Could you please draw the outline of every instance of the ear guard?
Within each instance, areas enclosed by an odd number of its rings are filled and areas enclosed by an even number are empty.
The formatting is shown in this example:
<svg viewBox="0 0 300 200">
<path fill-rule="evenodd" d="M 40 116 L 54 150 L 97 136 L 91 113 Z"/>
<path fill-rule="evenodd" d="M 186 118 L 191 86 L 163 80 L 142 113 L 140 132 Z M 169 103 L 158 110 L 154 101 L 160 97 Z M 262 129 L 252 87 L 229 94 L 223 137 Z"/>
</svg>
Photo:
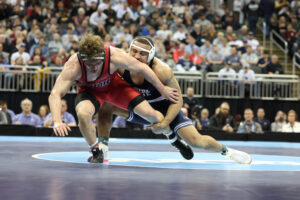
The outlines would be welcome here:
<svg viewBox="0 0 300 200">
<path fill-rule="evenodd" d="M 149 40 L 145 38 L 142 39 L 146 40 L 151 47 L 151 49 L 149 50 L 145 49 L 134 44 L 132 43 L 137 40 L 132 40 L 131 44 L 130 45 L 129 49 L 130 51 L 132 46 L 140 50 L 147 52 L 149 54 L 148 57 L 147 62 L 149 62 L 154 58 L 155 52 L 155 46 L 153 46 Z"/>
</svg>

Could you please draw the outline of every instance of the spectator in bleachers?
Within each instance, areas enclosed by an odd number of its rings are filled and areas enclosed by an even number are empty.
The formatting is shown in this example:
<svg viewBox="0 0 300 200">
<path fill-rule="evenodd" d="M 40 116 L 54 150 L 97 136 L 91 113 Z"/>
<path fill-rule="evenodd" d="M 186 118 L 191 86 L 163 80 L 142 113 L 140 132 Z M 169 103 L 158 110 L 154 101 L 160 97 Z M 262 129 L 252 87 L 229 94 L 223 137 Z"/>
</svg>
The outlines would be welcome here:
<svg viewBox="0 0 300 200">
<path fill-rule="evenodd" d="M 191 60 L 194 66 L 196 66 L 197 69 L 201 69 L 203 67 L 204 69 L 202 70 L 205 70 L 206 64 L 205 66 L 204 59 L 200 54 L 198 49 L 196 48 L 194 48 L 193 51 L 193 53 L 191 54 L 189 59 Z"/>
<path fill-rule="evenodd" d="M 165 40 L 169 38 L 172 34 L 172 33 L 168 28 L 168 24 L 164 23 L 156 33 L 158 37 L 159 36 L 162 40 Z"/>
<path fill-rule="evenodd" d="M 12 110 L 8 108 L 7 101 L 3 100 L 0 100 L 0 108 L 1 108 L 3 112 L 5 112 L 9 114 L 11 119 L 12 120 L 15 115 L 15 112 Z"/>
<path fill-rule="evenodd" d="M 207 130 L 209 127 L 209 112 L 207 108 L 203 108 L 201 111 L 200 124 L 201 122 L 202 128 L 203 130 Z"/>
<path fill-rule="evenodd" d="M 207 55 L 211 50 L 212 52 L 212 46 L 210 41 L 209 40 L 205 40 L 205 42 L 200 48 L 200 54 L 205 57 L 207 57 Z"/>
<path fill-rule="evenodd" d="M 30 58 L 30 57 L 29 53 L 25 52 L 26 45 L 27 44 L 23 43 L 21 44 L 20 44 L 18 48 L 18 52 L 13 53 L 11 57 L 11 62 L 9 62 L 13 65 L 17 64 L 16 63 L 16 59 L 20 57 L 21 57 L 24 64 L 27 64 L 29 62 Z"/>
<path fill-rule="evenodd" d="M 104 26 L 106 23 L 107 16 L 106 14 L 102 12 L 101 8 L 98 8 L 96 12 L 95 10 L 94 14 L 93 12 L 89 19 L 90 26 L 91 25 L 95 27 L 97 27 L 99 22 L 103 22 L 102 23 Z"/>
<path fill-rule="evenodd" d="M 4 60 L 3 61 L 7 63 L 9 62 L 9 53 L 4 51 L 3 48 L 3 46 L 0 42 L 0 56 L 1 54 Z M 1 61 L 0 63 L 2 63 Z"/>
<path fill-rule="evenodd" d="M 257 112 L 257 116 L 258 117 L 254 118 L 254 121 L 260 124 L 262 128 L 263 131 L 265 132 L 270 131 L 270 127 L 271 125 L 269 120 L 265 118 L 265 112 L 264 108 L 258 108 Z"/>
<path fill-rule="evenodd" d="M 50 54 L 49 55 L 49 50 L 48 46 L 45 41 L 45 39 L 46 38 L 42 37 L 39 39 L 39 43 L 34 45 L 30 48 L 30 56 L 33 56 L 34 53 L 36 48 L 40 48 L 42 55 L 44 58 L 48 58 Z"/>
<path fill-rule="evenodd" d="M 8 117 L 8 115 L 0 109 L 0 122 L 1 126 L 3 124 L 10 124 L 9 121 L 7 117 Z"/>
<path fill-rule="evenodd" d="M 64 48 L 61 48 L 57 54 L 53 54 L 52 57 L 52 63 L 57 66 L 63 66 L 64 64 L 67 60 L 68 54 L 66 52 Z"/>
<path fill-rule="evenodd" d="M 109 32 L 109 33 L 113 39 L 118 33 L 119 33 L 123 32 L 123 28 L 124 28 L 122 25 L 121 20 L 116 20 L 114 26 L 112 26 Z"/>
<path fill-rule="evenodd" d="M 207 55 L 207 61 L 209 65 L 219 65 L 223 63 L 223 58 L 224 60 L 223 53 L 224 52 L 220 53 L 219 51 L 219 47 L 217 45 L 213 45 L 213 47 L 212 51 L 210 51 Z"/>
<path fill-rule="evenodd" d="M 231 48 L 228 44 L 228 42 L 226 38 L 222 41 L 222 45 L 220 46 L 219 47 L 219 52 L 222 52 L 223 56 L 224 59 L 225 57 L 230 55 L 231 49 Z"/>
<path fill-rule="evenodd" d="M 106 9 L 103 7 L 101 7 L 101 3 L 99 6 L 107 16 L 106 23 L 107 30 L 108 30 L 115 24 L 116 16 L 116 11 L 112 8 L 113 4 L 110 0 L 107 4 L 107 8 Z"/>
<path fill-rule="evenodd" d="M 219 69 L 218 77 L 221 79 L 225 78 L 226 79 L 230 79 L 230 81 L 233 85 L 235 78 L 236 80 L 236 74 L 235 70 L 231 68 L 232 64 L 230 61 L 229 61 L 225 62 L 225 64 L 224 69 L 223 67 L 220 71 Z"/>
<path fill-rule="evenodd" d="M 195 39 L 190 35 L 188 35 L 187 40 L 188 44 L 185 46 L 185 50 L 184 51 L 189 53 L 190 55 L 193 54 L 193 49 L 197 49 L 199 53 L 200 47 L 195 44 Z"/>
<path fill-rule="evenodd" d="M 254 36 L 253 32 L 249 32 L 248 34 L 248 38 L 247 42 L 249 46 L 251 46 L 253 51 L 256 50 L 259 45 L 259 44 L 258 40 L 254 38 Z"/>
<path fill-rule="evenodd" d="M 56 32 L 53 36 L 53 40 L 52 40 L 48 43 L 49 53 L 51 57 L 53 54 L 57 54 L 59 51 L 59 49 L 63 48 L 63 47 L 62 43 L 60 39 L 60 35 L 57 33 Z"/>
<path fill-rule="evenodd" d="M 102 22 L 100 21 L 99 20 L 97 27 L 95 27 L 93 33 L 94 31 L 94 34 L 98 35 L 102 38 L 104 38 L 107 33 L 107 32 Z"/>
<path fill-rule="evenodd" d="M 69 50 L 71 47 L 72 41 L 74 40 L 78 41 L 79 40 L 78 36 L 73 33 L 74 29 L 74 27 L 71 23 L 70 25 L 68 25 L 67 29 L 67 33 L 62 36 L 61 39 L 64 49 L 66 49 L 66 51 L 70 51 Z"/>
<path fill-rule="evenodd" d="M 192 108 L 196 106 L 196 105 L 200 105 L 199 99 L 195 97 L 194 96 L 194 89 L 193 87 L 189 87 L 187 88 L 186 97 L 183 98 L 183 107 L 187 108 L 189 113 L 191 113 Z"/>
<path fill-rule="evenodd" d="M 236 47 L 231 47 L 230 54 L 230 55 L 225 57 L 224 62 L 227 63 L 228 63 L 228 62 L 232 64 L 230 65 L 237 67 L 241 65 L 241 57 L 237 54 L 237 50 Z"/>
<path fill-rule="evenodd" d="M 179 48 L 176 49 L 173 53 L 173 59 L 175 63 L 177 63 L 181 57 L 182 58 L 184 55 L 185 49 L 185 45 L 184 43 L 180 43 Z"/>
<path fill-rule="evenodd" d="M 259 58 L 258 63 L 258 68 L 259 66 L 262 70 L 263 73 L 265 71 L 265 67 L 271 62 L 271 58 L 270 60 L 269 55 L 267 51 L 265 50 L 264 49 L 262 56 Z"/>
<path fill-rule="evenodd" d="M 298 8 L 299 10 L 300 6 L 300 1 L 298 0 L 292 0 L 290 5 L 290 9 L 291 8 L 293 12 L 296 12 Z"/>
<path fill-rule="evenodd" d="M 234 46 L 238 48 L 242 47 L 243 45 L 243 41 L 238 39 L 236 34 L 234 32 L 232 35 L 232 40 L 228 42 L 228 44 L 230 47 Z"/>
<path fill-rule="evenodd" d="M 246 63 L 247 64 L 243 64 L 243 68 L 239 71 L 238 76 L 239 74 L 239 78 L 240 84 L 241 84 L 245 86 L 245 88 L 244 88 L 246 93 L 249 92 L 250 88 L 250 85 L 255 83 L 255 73 L 251 68 L 250 70 L 250 65 Z"/>
<path fill-rule="evenodd" d="M 28 49 L 30 49 L 33 45 L 37 45 L 39 44 L 39 40 L 42 36 L 42 33 L 38 27 L 35 28 L 35 29 L 33 38 L 30 40 L 29 39 L 28 45 Z"/>
<path fill-rule="evenodd" d="M 283 74 L 284 72 L 282 67 L 278 60 L 278 56 L 276 55 L 272 55 L 271 60 L 271 62 L 263 69 L 263 73 L 270 74 Z"/>
<path fill-rule="evenodd" d="M 237 34 L 238 34 L 238 39 L 241 41 L 248 40 L 248 29 L 247 25 L 243 25 L 240 30 Z"/>
<path fill-rule="evenodd" d="M 241 61 L 241 62 L 244 66 L 245 64 L 252 65 L 256 65 L 258 61 L 258 58 L 256 54 L 254 53 L 253 52 L 252 48 L 251 46 L 247 46 L 246 51 L 246 53 L 242 54 Z"/>
<path fill-rule="evenodd" d="M 81 25 L 84 20 L 89 20 L 89 17 L 87 16 L 85 16 L 85 12 L 84 8 L 80 7 L 79 6 L 77 13 L 77 15 L 73 17 L 73 21 L 75 26 L 77 26 Z"/>
<path fill-rule="evenodd" d="M 219 31 L 217 35 L 217 38 L 214 39 L 212 44 L 214 45 L 221 46 L 222 45 L 222 41 L 226 38 L 224 38 L 224 33 L 220 31 Z"/>
<path fill-rule="evenodd" d="M 190 117 L 192 121 L 194 127 L 199 131 L 203 130 L 202 125 L 199 118 L 200 118 L 199 113 L 200 115 L 199 110 L 199 109 L 196 105 L 196 107 L 193 107 L 192 111 L 191 109 Z"/>
<path fill-rule="evenodd" d="M 247 14 L 249 27 L 251 32 L 253 32 L 254 35 L 256 35 L 256 25 L 258 21 L 260 14 L 260 8 L 259 3 L 255 0 L 250 0 L 250 2 L 245 6 L 245 10 Z"/>
<path fill-rule="evenodd" d="M 266 32 L 267 36 L 269 36 L 270 26 L 270 19 L 273 14 L 275 10 L 275 5 L 273 0 L 263 0 L 265 1 L 260 1 L 260 7 L 262 10 L 264 20 L 266 24 L 266 30 L 267 28 Z"/>
<path fill-rule="evenodd" d="M 125 41 L 129 43 L 131 42 L 133 38 L 131 34 L 129 32 L 129 28 L 128 26 L 124 26 L 123 31 L 117 34 L 113 39 L 113 43 L 117 45 L 117 46 L 120 45 L 121 45 L 122 41 Z"/>
<path fill-rule="evenodd" d="M 261 125 L 257 122 L 253 121 L 254 116 L 253 111 L 252 109 L 248 108 L 247 107 L 244 111 L 244 122 L 241 122 L 238 128 L 237 134 L 238 133 L 263 133 L 263 131 Z"/>
<path fill-rule="evenodd" d="M 172 39 L 173 40 L 182 42 L 185 41 L 186 37 L 186 33 L 187 33 L 184 28 L 183 25 L 180 25 L 177 31 L 173 34 Z"/>
<path fill-rule="evenodd" d="M 282 130 L 282 132 L 291 133 L 300 133 L 300 122 L 298 122 L 298 119 L 297 114 L 295 110 L 290 110 L 287 115 L 287 123 L 283 125 Z"/>
<path fill-rule="evenodd" d="M 180 28 L 184 28 L 183 29 L 185 32 L 186 28 L 184 24 L 183 23 L 183 19 L 182 19 L 179 17 L 178 16 L 175 20 L 175 23 L 172 22 L 172 23 L 169 28 L 170 28 L 171 32 L 173 33 L 177 32 Z"/>
<path fill-rule="evenodd" d="M 38 116 L 40 117 L 42 124 L 43 125 L 47 115 L 50 113 L 50 109 L 49 109 L 48 105 L 41 105 L 38 112 Z"/>
<path fill-rule="evenodd" d="M 195 71 L 197 70 L 196 67 L 195 67 L 190 59 L 190 55 L 189 52 L 184 52 L 184 56 L 180 58 L 179 59 L 177 63 L 176 64 L 176 70 L 181 72 L 188 71 Z"/>
<path fill-rule="evenodd" d="M 280 111 L 277 111 L 274 122 L 272 123 L 271 124 L 271 131 L 274 132 L 282 132 L 282 128 L 284 124 L 285 126 L 286 122 L 286 115 L 283 111 L 279 110 Z"/>
<path fill-rule="evenodd" d="M 233 29 L 231 26 L 227 26 L 226 28 L 225 37 L 227 40 L 228 41 L 232 41 L 233 37 L 232 39 Z"/>
<path fill-rule="evenodd" d="M 26 98 L 21 102 L 22 113 L 18 114 L 16 114 L 13 118 L 13 124 L 25 124 L 35 126 L 41 126 L 41 121 L 38 115 L 35 114 L 31 112 L 32 110 L 32 102 L 30 99 Z"/>
<path fill-rule="evenodd" d="M 220 130 L 231 133 L 235 130 L 236 126 L 233 116 L 230 115 L 230 107 L 228 103 L 227 102 L 223 102 L 220 106 L 220 108 L 219 113 L 214 115 L 210 118 L 209 127 L 210 129 L 215 130 Z"/>
<path fill-rule="evenodd" d="M 63 122 L 70 126 L 76 126 L 76 122 L 74 117 L 71 113 L 67 112 L 68 107 L 67 104 L 66 100 L 64 99 L 62 99 L 61 104 L 61 117 Z M 52 114 L 50 112 L 46 117 L 44 121 L 44 124 L 42 124 L 46 127 L 53 126 Z"/>
<path fill-rule="evenodd" d="M 282 17 L 279 17 L 278 23 L 277 28 L 278 26 L 278 30 L 281 35 L 284 35 L 287 29 L 287 22 L 285 17 L 284 16 L 280 16 Z"/>
</svg>

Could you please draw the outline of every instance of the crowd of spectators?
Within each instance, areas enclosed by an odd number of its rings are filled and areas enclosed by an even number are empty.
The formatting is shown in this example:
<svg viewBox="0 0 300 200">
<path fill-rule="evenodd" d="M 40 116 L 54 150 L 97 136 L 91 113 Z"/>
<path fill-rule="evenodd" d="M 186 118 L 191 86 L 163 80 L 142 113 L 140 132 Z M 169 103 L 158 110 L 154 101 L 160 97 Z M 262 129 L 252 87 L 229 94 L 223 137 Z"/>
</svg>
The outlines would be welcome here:
<svg viewBox="0 0 300 200">
<path fill-rule="evenodd" d="M 252 108 L 246 108 L 243 112 L 243 117 L 239 114 L 231 114 L 229 102 L 223 102 L 216 108 L 215 113 L 210 114 L 209 110 L 203 107 L 198 99 L 193 97 L 193 88 L 189 87 L 188 90 L 188 95 L 184 99 L 182 110 L 191 120 L 198 131 L 208 130 L 217 131 L 223 131 L 229 133 L 256 133 L 258 134 L 268 132 L 279 132 L 300 133 L 300 123 L 297 114 L 295 110 L 290 110 L 286 113 L 279 109 L 273 120 L 265 117 L 266 114 L 264 108 L 258 108 L 255 114 Z M 0 100 L 0 124 L 30 125 L 40 127 L 52 127 L 53 123 L 51 114 L 48 105 L 41 105 L 38 110 L 37 114 L 33 113 L 32 110 L 33 105 L 31 99 L 26 98 L 21 101 L 20 105 L 22 112 L 17 114 L 12 110 L 9 109 L 6 101 Z M 67 101 L 63 99 L 62 102 L 61 115 L 64 122 L 71 126 L 77 126 L 77 123 L 73 115 L 67 111 L 68 109 Z M 113 122 L 112 127 L 117 128 L 131 128 L 139 130 L 149 128 L 146 126 L 138 126 L 129 123 L 124 119 L 116 115 Z M 96 127 L 96 120 L 93 121 Z"/>
</svg>

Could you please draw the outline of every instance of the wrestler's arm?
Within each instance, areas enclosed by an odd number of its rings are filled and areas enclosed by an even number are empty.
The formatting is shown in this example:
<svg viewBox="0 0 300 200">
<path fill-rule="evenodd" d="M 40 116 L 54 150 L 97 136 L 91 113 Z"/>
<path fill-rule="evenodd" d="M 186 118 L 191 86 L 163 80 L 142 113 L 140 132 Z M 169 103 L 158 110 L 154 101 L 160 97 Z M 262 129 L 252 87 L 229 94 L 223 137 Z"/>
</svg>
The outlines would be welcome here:
<svg viewBox="0 0 300 200">
<path fill-rule="evenodd" d="M 178 91 L 172 88 L 166 87 L 165 87 L 157 77 L 153 71 L 145 64 L 140 62 L 128 54 L 127 54 L 123 51 L 119 49 L 111 47 L 112 51 L 111 57 L 111 61 L 113 64 L 110 69 L 112 74 L 113 73 L 120 68 L 124 68 L 130 71 L 142 73 L 147 81 L 148 81 L 166 98 L 175 103 L 178 101 Z"/>
<path fill-rule="evenodd" d="M 62 123 L 61 112 L 61 98 L 65 95 L 72 85 L 74 81 L 78 78 L 79 74 L 81 74 L 76 54 L 74 54 L 65 64 L 62 71 L 56 80 L 55 84 L 48 98 L 53 121 L 54 123 L 54 127 L 53 127 L 55 135 L 63 136 L 68 135 L 68 131 L 72 130 L 66 124 Z"/>
<path fill-rule="evenodd" d="M 172 70 L 169 66 L 162 62 L 157 59 L 158 64 L 155 69 L 155 72 L 158 77 L 163 84 L 169 87 L 177 89 L 179 97 L 178 103 L 174 104 L 175 103 L 170 104 L 165 117 L 160 123 L 160 124 L 164 124 L 164 126 L 168 126 L 174 119 L 179 112 L 183 104 L 183 102 L 181 90 L 179 85 L 176 79 Z"/>
</svg>

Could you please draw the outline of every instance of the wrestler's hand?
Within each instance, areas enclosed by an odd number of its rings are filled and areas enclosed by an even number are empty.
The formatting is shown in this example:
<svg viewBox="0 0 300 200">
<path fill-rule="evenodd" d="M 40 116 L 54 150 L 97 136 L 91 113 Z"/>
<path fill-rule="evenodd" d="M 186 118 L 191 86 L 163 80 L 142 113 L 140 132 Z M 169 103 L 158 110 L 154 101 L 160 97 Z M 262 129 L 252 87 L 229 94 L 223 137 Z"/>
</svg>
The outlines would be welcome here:
<svg viewBox="0 0 300 200">
<path fill-rule="evenodd" d="M 170 129 L 169 124 L 162 122 L 158 122 L 160 123 L 156 123 L 151 126 L 151 128 L 153 132 L 153 133 L 158 134 L 164 134 L 170 132 Z"/>
<path fill-rule="evenodd" d="M 56 136 L 66 136 L 68 135 L 68 131 L 71 131 L 71 129 L 67 124 L 60 122 L 55 122 L 53 128 L 54 132 Z"/>
<path fill-rule="evenodd" d="M 163 97 L 164 97 L 169 100 L 173 103 L 178 103 L 179 97 L 179 95 L 177 89 L 166 86 L 165 85 L 162 93 L 161 93 Z"/>
</svg>

